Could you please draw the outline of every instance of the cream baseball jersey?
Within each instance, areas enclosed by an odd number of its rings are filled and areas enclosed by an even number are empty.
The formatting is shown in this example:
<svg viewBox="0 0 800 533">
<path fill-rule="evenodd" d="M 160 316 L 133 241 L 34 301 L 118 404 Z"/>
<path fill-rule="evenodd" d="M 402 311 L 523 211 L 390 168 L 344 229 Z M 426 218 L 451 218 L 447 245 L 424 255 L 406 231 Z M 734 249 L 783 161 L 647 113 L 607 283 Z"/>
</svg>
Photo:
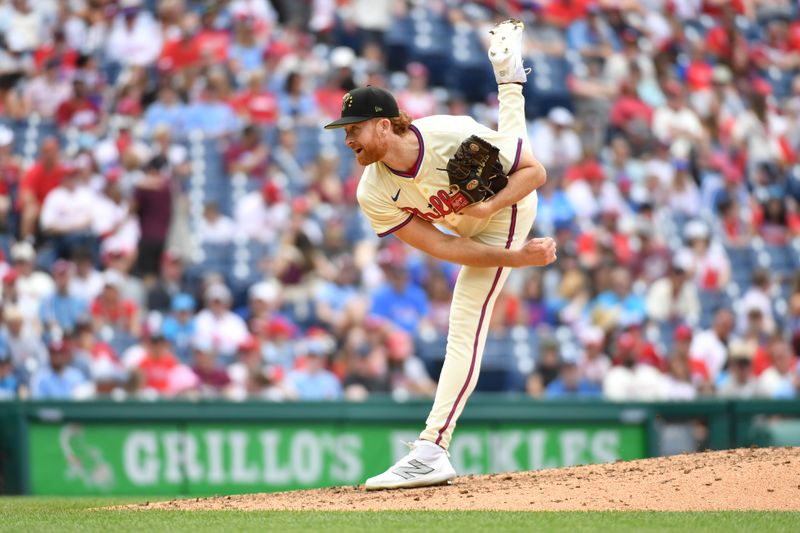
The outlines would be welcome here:
<svg viewBox="0 0 800 533">
<path fill-rule="evenodd" d="M 415 216 L 419 217 L 431 223 L 441 225 L 463 237 L 471 237 L 481 232 L 492 220 L 480 219 L 455 213 L 452 207 L 448 176 L 445 170 L 448 161 L 465 138 L 475 134 L 500 149 L 500 161 L 507 174 L 514 173 L 518 164 L 522 147 L 522 140 L 516 136 L 500 133 L 484 126 L 467 116 L 436 115 L 418 119 L 409 127 L 419 140 L 420 150 L 416 163 L 410 171 L 393 169 L 380 162 L 373 163 L 365 168 L 358 186 L 357 197 L 359 204 L 378 236 L 383 237 L 403 227 Z M 502 216 L 505 209 L 494 216 Z"/>
</svg>

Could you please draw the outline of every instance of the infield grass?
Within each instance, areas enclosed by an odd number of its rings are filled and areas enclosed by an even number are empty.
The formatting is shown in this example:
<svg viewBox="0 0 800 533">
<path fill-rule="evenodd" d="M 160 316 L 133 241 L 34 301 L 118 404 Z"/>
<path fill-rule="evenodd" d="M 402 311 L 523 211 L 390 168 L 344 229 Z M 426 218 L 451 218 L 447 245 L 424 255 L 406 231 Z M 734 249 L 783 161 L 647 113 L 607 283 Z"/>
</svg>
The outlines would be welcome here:
<svg viewBox="0 0 800 533">
<path fill-rule="evenodd" d="M 606 532 L 629 531 L 707 531 L 711 532 L 756 531 L 760 533 L 797 531 L 800 526 L 800 513 L 780 512 L 697 512 L 675 513 L 641 512 L 546 512 L 539 513 L 462 511 L 438 512 L 268 512 L 216 511 L 111 511 L 98 508 L 114 504 L 144 502 L 142 498 L 126 499 L 11 497 L 0 498 L 0 532 L 91 532 L 114 533 L 121 531 L 147 531 L 154 533 L 165 531 L 190 531 L 194 533 L 217 531 L 236 533 L 243 531 L 302 531 L 306 532 L 329 531 L 361 531 L 373 533 L 377 531 L 454 532 L 492 531 L 496 533 L 511 531 L 601 531 Z"/>
</svg>

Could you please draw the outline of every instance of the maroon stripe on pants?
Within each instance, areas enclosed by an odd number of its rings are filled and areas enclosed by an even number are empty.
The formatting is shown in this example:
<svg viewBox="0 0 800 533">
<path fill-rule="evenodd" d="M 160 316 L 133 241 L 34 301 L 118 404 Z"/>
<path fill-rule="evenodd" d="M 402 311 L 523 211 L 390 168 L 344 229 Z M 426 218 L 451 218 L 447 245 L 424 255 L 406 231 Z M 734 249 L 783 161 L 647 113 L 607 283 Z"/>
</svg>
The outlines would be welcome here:
<svg viewBox="0 0 800 533">
<path fill-rule="evenodd" d="M 448 428 L 460 402 L 468 387 L 475 369 L 480 333 L 488 304 L 493 294 L 504 267 L 499 267 L 497 271 L 491 287 L 481 309 L 481 313 L 475 336 L 471 361 L 467 378 L 458 395 L 443 427 L 439 430 L 437 438 L 435 442 L 438 445 L 441 441 L 444 431 Z M 509 249 L 512 243 L 516 224 L 517 206 L 515 203 L 512 207 L 512 215 L 507 242 L 505 248 Z"/>
</svg>

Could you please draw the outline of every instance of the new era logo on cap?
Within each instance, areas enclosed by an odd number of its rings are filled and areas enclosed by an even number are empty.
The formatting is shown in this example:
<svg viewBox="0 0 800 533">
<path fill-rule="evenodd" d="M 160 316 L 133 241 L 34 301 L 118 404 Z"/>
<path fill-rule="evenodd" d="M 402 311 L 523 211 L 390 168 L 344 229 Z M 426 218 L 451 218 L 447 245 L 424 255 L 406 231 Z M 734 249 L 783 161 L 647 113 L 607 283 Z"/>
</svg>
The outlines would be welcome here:
<svg viewBox="0 0 800 533">
<path fill-rule="evenodd" d="M 338 128 L 378 117 L 390 118 L 399 116 L 398 104 L 392 94 L 384 89 L 370 86 L 353 89 L 344 96 L 342 102 L 341 118 L 325 126 L 326 129 Z"/>
</svg>

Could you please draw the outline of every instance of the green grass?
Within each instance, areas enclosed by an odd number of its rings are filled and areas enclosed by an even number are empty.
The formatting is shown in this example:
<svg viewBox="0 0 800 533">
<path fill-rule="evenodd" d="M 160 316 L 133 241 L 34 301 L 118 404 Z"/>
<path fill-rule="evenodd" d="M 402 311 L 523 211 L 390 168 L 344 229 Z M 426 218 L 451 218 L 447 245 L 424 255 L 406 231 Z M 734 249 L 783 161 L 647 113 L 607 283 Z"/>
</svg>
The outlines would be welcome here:
<svg viewBox="0 0 800 533">
<path fill-rule="evenodd" d="M 511 531 L 600 531 L 607 532 L 630 531 L 721 531 L 757 531 L 761 533 L 798 530 L 800 513 L 778 512 L 724 512 L 702 513 L 610 512 L 517 513 L 505 512 L 295 512 L 185 511 L 119 511 L 97 510 L 98 507 L 120 503 L 140 502 L 146 499 L 28 498 L 0 498 L 0 532 L 68 532 L 72 531 L 114 533 L 121 531 L 147 531 L 151 533 L 182 531 L 197 533 L 212 531 L 235 533 L 242 531 L 382 531 L 447 532 L 492 531 L 496 533 Z"/>
</svg>

